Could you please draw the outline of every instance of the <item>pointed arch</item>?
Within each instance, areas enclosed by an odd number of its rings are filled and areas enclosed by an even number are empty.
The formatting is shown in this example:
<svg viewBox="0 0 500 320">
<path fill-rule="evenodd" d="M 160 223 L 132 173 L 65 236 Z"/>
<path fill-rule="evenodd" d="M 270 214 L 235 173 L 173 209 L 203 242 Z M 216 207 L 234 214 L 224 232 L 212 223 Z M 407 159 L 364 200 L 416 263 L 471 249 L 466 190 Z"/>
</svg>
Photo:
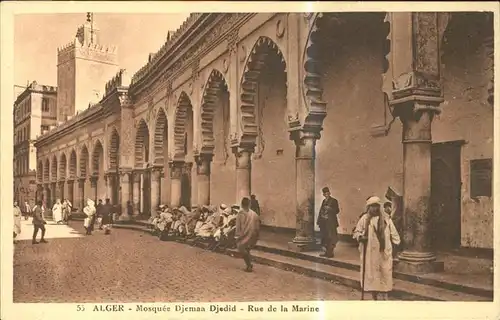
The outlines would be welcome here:
<svg viewBox="0 0 500 320">
<path fill-rule="evenodd" d="M 66 178 L 67 166 L 67 159 L 65 153 L 63 152 L 60 157 L 59 164 L 59 179 L 64 179 Z"/>
<path fill-rule="evenodd" d="M 80 174 L 79 176 L 83 178 L 83 177 L 87 177 L 89 173 L 88 174 L 89 162 L 89 154 L 87 146 L 84 144 L 81 149 L 80 154 L 80 164 L 79 166 Z"/>
<path fill-rule="evenodd" d="M 179 98 L 175 112 L 174 125 L 174 159 L 184 160 L 187 152 L 186 140 L 186 136 L 188 121 L 192 120 L 192 106 L 191 101 L 188 95 L 184 92 L 182 92 Z"/>
<path fill-rule="evenodd" d="M 96 140 L 93 150 L 92 155 L 92 169 L 91 174 L 94 174 L 93 175 L 97 174 L 104 169 L 103 166 L 104 149 L 100 140 Z"/>
<path fill-rule="evenodd" d="M 259 78 L 261 74 L 270 63 L 280 63 L 286 74 L 286 62 L 283 54 L 276 43 L 268 37 L 261 36 L 254 45 L 247 60 L 241 81 L 240 106 L 240 120 L 242 132 L 241 142 L 255 145 L 256 141 L 257 133 L 256 112 L 257 114 L 257 91 Z"/>
<path fill-rule="evenodd" d="M 166 115 L 163 109 L 164 108 L 160 108 L 157 114 L 155 127 L 154 138 L 154 165 L 164 165 L 166 162 L 164 158 L 165 148 L 169 149 L 168 148 L 168 124 Z"/>
<path fill-rule="evenodd" d="M 52 158 L 51 169 L 51 180 L 56 181 L 57 179 L 58 162 L 56 154 L 55 156 L 54 154 Z"/>
<path fill-rule="evenodd" d="M 76 151 L 73 149 L 72 149 L 70 154 L 69 163 L 69 177 L 71 178 L 75 178 L 77 173 L 76 171 L 77 167 L 77 158 Z"/>
<path fill-rule="evenodd" d="M 205 86 L 201 106 L 201 130 L 202 144 L 201 142 L 202 153 L 212 153 L 215 147 L 214 130 L 213 126 L 215 110 L 220 103 L 219 99 L 221 93 L 226 92 L 229 94 L 227 82 L 222 73 L 215 69 L 213 69 L 210 75 Z"/>
<path fill-rule="evenodd" d="M 336 46 L 340 46 L 335 40 L 345 38 L 345 33 L 346 27 L 360 31 L 367 30 L 363 35 L 370 37 L 385 39 L 387 35 L 387 26 L 385 22 L 386 12 L 357 12 L 355 13 L 316 13 L 312 20 L 312 26 L 309 32 L 307 43 L 302 57 L 304 70 L 302 97 L 308 110 L 304 122 L 300 125 L 318 130 L 322 129 L 323 121 L 327 113 L 327 106 L 326 102 L 323 98 L 323 88 L 322 84 L 324 65 L 331 61 L 332 52 Z M 381 63 L 381 73 L 383 73 L 383 68 L 384 60 Z M 382 53 L 384 50 L 382 44 L 381 46 Z"/>
<path fill-rule="evenodd" d="M 143 167 L 145 163 L 149 162 L 149 130 L 146 121 L 143 119 L 141 119 L 138 125 L 136 134 L 135 145 L 135 167 L 139 168 Z"/>
<path fill-rule="evenodd" d="M 110 138 L 109 149 L 109 170 L 112 171 L 118 171 L 119 165 L 119 152 L 120 138 L 116 128 L 113 128 Z"/>
</svg>

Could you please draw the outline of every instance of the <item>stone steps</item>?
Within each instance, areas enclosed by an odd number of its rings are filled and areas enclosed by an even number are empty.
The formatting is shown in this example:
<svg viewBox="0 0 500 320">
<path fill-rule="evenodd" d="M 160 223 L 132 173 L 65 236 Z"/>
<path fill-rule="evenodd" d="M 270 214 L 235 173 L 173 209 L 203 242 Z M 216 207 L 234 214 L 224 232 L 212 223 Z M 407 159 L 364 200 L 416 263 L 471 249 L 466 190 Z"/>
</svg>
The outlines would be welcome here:
<svg viewBox="0 0 500 320">
<path fill-rule="evenodd" d="M 393 273 L 394 279 L 397 279 L 424 285 L 433 286 L 442 289 L 464 293 L 489 299 L 489 301 L 493 301 L 493 290 L 483 288 L 478 285 L 474 287 L 450 282 L 449 281 L 432 279 L 426 277 L 394 271 Z M 275 248 L 268 244 L 261 245 L 257 245 L 256 249 L 261 251 L 289 257 L 297 258 L 303 260 L 329 265 L 359 272 L 360 268 L 358 264 L 332 259 L 325 258 L 308 254 Z"/>
<path fill-rule="evenodd" d="M 359 266 L 352 264 L 290 251 L 259 245 L 251 252 L 255 262 L 261 264 L 270 266 L 287 271 L 291 271 L 343 285 L 360 290 L 359 273 Z M 394 274 L 394 288 L 391 294 L 391 299 L 398 300 L 423 301 L 492 301 L 492 292 L 490 297 L 488 292 L 474 288 L 466 287 L 465 291 L 461 285 L 446 287 L 447 284 L 436 280 L 424 282 L 421 277 L 410 275 L 403 276 Z M 123 223 L 114 224 L 114 228 L 122 228 L 151 233 L 145 222 L 135 222 Z M 172 240 L 177 242 L 206 249 L 209 244 L 188 238 L 187 240 Z M 215 251 L 234 257 L 240 257 L 239 253 L 233 249 L 227 249 L 223 251 Z M 370 299 L 369 294 L 365 294 L 366 299 Z M 469 293 L 475 289 L 475 293 Z"/>
</svg>

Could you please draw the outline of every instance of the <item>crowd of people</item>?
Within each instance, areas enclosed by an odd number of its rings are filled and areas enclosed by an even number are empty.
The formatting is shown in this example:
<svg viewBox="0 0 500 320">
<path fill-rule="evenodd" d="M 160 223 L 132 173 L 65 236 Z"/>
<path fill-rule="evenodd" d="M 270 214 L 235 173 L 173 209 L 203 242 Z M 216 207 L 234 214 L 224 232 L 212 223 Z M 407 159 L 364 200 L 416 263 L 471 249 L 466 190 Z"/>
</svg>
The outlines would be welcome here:
<svg viewBox="0 0 500 320">
<path fill-rule="evenodd" d="M 157 211 L 150 217 L 149 222 L 153 233 L 163 240 L 182 239 L 191 239 L 209 242 L 209 248 L 213 250 L 229 248 L 236 248 L 236 242 L 235 238 L 236 230 L 236 219 L 240 210 L 240 204 L 234 204 L 230 206 L 225 204 L 221 204 L 218 206 L 203 206 L 192 211 L 183 206 L 172 208 L 166 205 L 160 205 Z M 255 196 L 253 194 L 249 203 L 249 208 L 259 216 L 260 212 L 260 208 Z"/>
</svg>

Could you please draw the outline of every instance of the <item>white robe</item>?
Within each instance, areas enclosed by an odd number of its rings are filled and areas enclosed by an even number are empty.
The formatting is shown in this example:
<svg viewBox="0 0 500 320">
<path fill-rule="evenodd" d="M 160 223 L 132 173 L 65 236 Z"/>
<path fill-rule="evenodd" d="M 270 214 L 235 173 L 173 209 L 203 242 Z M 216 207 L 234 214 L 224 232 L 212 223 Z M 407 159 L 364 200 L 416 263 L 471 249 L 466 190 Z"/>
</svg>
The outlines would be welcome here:
<svg viewBox="0 0 500 320">
<path fill-rule="evenodd" d="M 368 227 L 368 238 L 366 256 L 366 265 L 363 261 L 363 243 L 359 244 L 361 266 L 360 271 L 360 283 L 363 284 L 363 265 L 366 269 L 364 283 L 364 291 L 390 292 L 393 287 L 393 280 L 392 275 L 393 267 L 392 244 L 400 244 L 400 237 L 392 221 L 387 214 L 383 213 L 383 216 L 387 224 L 384 235 L 385 239 L 385 248 L 383 252 L 380 252 L 380 244 L 376 234 L 377 225 L 379 217 L 377 216 L 372 218 Z M 352 238 L 358 239 L 365 231 L 366 221 L 370 216 L 365 213 L 358 222 Z"/>
<path fill-rule="evenodd" d="M 62 211 L 62 204 L 55 204 L 53 207 L 52 211 L 53 217 L 54 222 L 58 222 L 63 220 Z"/>
<path fill-rule="evenodd" d="M 84 207 L 83 211 L 87 216 L 84 220 L 84 227 L 87 228 L 90 226 L 92 219 L 96 212 L 96 208 L 93 206 L 88 206 Z"/>
</svg>

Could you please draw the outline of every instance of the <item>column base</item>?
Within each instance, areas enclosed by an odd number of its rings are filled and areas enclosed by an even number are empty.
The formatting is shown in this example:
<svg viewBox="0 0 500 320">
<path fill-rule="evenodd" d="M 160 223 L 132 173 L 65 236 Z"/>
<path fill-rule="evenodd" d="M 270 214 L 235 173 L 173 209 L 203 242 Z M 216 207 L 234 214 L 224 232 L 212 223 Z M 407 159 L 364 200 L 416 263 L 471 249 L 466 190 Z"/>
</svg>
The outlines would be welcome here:
<svg viewBox="0 0 500 320">
<path fill-rule="evenodd" d="M 399 260 L 396 260 L 394 266 L 395 271 L 406 273 L 416 274 L 420 274 L 440 272 L 444 272 L 444 261 L 436 261 L 436 257 L 433 253 L 423 252 L 408 252 L 402 251 L 398 256 Z"/>
<path fill-rule="evenodd" d="M 317 251 L 320 249 L 320 245 L 315 242 L 316 241 L 304 242 L 297 242 L 292 241 L 288 242 L 288 249 L 295 252 L 304 252 Z"/>
<path fill-rule="evenodd" d="M 119 216 L 119 221 L 130 221 L 131 219 L 131 217 L 127 214 L 123 215 L 125 214 L 123 214 Z"/>
</svg>

